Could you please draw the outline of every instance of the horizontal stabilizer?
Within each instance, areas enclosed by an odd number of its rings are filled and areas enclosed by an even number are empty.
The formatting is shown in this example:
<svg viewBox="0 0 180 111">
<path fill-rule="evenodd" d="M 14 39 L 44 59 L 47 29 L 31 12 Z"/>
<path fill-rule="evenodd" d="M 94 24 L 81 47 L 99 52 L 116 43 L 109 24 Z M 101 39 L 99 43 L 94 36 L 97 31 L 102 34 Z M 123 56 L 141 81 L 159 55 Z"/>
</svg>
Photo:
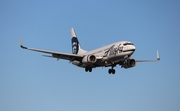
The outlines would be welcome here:
<svg viewBox="0 0 180 111">
<path fill-rule="evenodd" d="M 41 56 L 48 57 L 54 58 L 55 57 L 47 55 L 43 55 Z"/>
<path fill-rule="evenodd" d="M 57 62 L 60 58 L 59 58 L 47 55 L 43 55 L 41 56 L 53 58 L 57 58 Z"/>
</svg>

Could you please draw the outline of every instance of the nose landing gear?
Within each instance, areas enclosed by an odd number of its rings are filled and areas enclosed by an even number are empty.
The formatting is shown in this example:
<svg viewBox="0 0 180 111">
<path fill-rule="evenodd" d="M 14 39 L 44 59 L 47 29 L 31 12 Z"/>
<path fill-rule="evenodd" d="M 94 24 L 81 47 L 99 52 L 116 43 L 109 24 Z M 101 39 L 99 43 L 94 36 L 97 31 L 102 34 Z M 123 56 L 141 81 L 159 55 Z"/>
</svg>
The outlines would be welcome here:
<svg viewBox="0 0 180 111">
<path fill-rule="evenodd" d="M 87 72 L 92 72 L 92 68 L 90 67 L 86 67 L 85 70 Z"/>
<path fill-rule="evenodd" d="M 115 74 L 116 70 L 115 72 L 115 68 L 114 70 L 113 67 L 107 71 L 109 72 L 107 73 L 112 74 L 110 73 Z"/>
</svg>

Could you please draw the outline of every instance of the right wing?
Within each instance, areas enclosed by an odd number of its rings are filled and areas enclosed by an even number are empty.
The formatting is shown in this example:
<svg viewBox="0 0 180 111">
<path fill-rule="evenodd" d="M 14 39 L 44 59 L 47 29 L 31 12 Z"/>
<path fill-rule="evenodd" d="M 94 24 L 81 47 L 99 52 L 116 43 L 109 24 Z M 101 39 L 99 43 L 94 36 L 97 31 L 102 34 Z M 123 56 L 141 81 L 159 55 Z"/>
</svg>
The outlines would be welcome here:
<svg viewBox="0 0 180 111">
<path fill-rule="evenodd" d="M 52 54 L 52 56 L 48 56 L 44 55 L 47 57 L 50 57 L 57 58 L 57 60 L 62 59 L 73 61 L 73 60 L 82 61 L 83 57 L 83 55 L 70 54 L 66 53 L 58 52 L 51 51 L 38 49 L 32 48 L 30 48 L 23 46 L 19 38 L 18 39 L 19 43 L 21 48 L 33 51 L 42 52 L 43 53 Z"/>
<path fill-rule="evenodd" d="M 160 56 L 158 50 L 157 53 L 157 59 L 155 60 L 136 60 L 136 62 L 156 62 L 160 61 Z"/>
</svg>

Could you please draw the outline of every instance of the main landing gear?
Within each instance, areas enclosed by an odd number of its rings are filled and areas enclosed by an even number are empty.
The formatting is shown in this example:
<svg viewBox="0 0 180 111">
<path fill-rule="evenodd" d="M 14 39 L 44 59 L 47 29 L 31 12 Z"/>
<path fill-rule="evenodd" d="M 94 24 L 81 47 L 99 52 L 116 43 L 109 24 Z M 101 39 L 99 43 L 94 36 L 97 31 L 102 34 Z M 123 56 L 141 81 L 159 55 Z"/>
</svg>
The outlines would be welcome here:
<svg viewBox="0 0 180 111">
<path fill-rule="evenodd" d="M 92 72 L 92 68 L 90 67 L 86 67 L 85 70 L 87 72 Z"/>
<path fill-rule="evenodd" d="M 110 73 L 115 74 L 116 70 L 115 72 L 115 68 L 114 70 L 113 67 L 107 71 L 109 72 L 107 73 L 112 74 Z"/>
<path fill-rule="evenodd" d="M 116 70 L 115 72 L 115 68 L 114 70 L 113 67 L 107 71 L 109 72 L 107 73 L 111 74 L 115 74 Z M 85 70 L 87 72 L 92 72 L 92 68 L 90 67 L 86 67 Z"/>
</svg>

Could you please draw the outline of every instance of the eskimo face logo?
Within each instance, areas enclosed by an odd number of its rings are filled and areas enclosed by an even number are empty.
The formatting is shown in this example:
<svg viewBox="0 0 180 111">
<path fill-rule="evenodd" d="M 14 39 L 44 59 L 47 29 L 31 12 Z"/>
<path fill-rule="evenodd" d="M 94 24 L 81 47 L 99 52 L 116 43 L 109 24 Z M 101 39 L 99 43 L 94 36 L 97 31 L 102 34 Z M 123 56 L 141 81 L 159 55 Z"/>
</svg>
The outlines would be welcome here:
<svg viewBox="0 0 180 111">
<path fill-rule="evenodd" d="M 77 38 L 73 37 L 72 40 L 72 52 L 73 54 L 77 54 L 79 49 L 78 48 L 78 42 Z"/>
<path fill-rule="evenodd" d="M 77 42 L 73 42 L 72 46 L 72 50 L 73 54 L 77 54 Z"/>
</svg>

